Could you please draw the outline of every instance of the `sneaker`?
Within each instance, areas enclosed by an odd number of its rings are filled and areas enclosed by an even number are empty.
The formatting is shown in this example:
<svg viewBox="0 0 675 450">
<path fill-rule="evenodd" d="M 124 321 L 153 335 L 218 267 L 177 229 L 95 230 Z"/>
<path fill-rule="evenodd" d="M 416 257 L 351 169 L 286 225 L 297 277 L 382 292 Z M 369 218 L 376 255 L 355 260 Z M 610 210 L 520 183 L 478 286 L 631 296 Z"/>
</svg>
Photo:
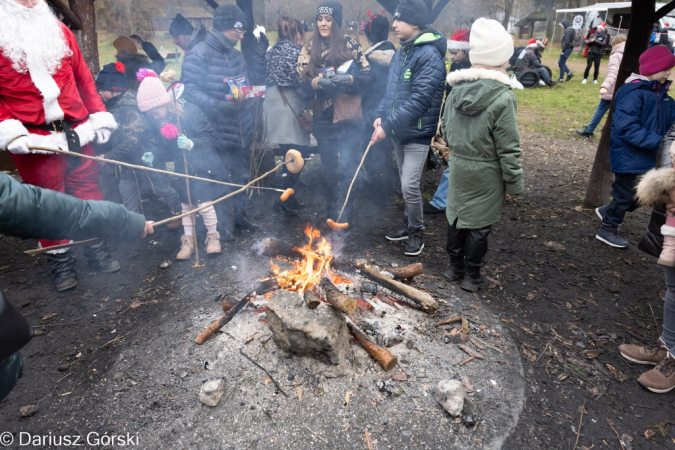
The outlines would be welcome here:
<svg viewBox="0 0 675 450">
<path fill-rule="evenodd" d="M 560 78 L 558 81 L 558 83 L 562 84 L 564 81 L 564 79 Z"/>
<path fill-rule="evenodd" d="M 587 80 L 585 79 L 583 79 L 582 82 L 583 85 L 587 84 Z"/>
<path fill-rule="evenodd" d="M 595 212 L 601 221 L 605 220 L 604 219 L 605 214 L 608 207 L 608 205 L 604 205 L 595 209 Z"/>
<path fill-rule="evenodd" d="M 675 388 L 675 358 L 668 352 L 666 357 L 653 369 L 642 374 L 638 379 L 638 383 L 650 391 L 656 393 L 665 393 L 669 392 Z"/>
<path fill-rule="evenodd" d="M 405 255 L 410 256 L 418 256 L 424 248 L 423 237 L 423 230 L 408 230 L 409 238 L 406 247 L 405 251 Z"/>
<path fill-rule="evenodd" d="M 105 274 L 110 274 L 118 272 L 121 268 L 121 267 L 118 261 L 110 255 L 106 241 L 104 241 L 84 247 L 83 252 L 88 261 L 89 268 Z"/>
<path fill-rule="evenodd" d="M 598 81 L 597 80 L 593 80 L 593 84 L 597 85 L 598 83 Z"/>
<path fill-rule="evenodd" d="M 221 253 L 220 236 L 218 232 L 214 232 L 212 233 L 207 233 L 205 243 L 205 250 L 208 256 L 209 255 L 217 254 Z"/>
<path fill-rule="evenodd" d="M 579 129 L 575 130 L 578 135 L 585 137 L 589 137 L 589 138 L 593 136 L 593 133 L 589 132 L 585 129 Z"/>
<path fill-rule="evenodd" d="M 548 85 L 549 88 L 551 88 L 557 85 L 558 83 L 558 82 L 551 80 Z"/>
<path fill-rule="evenodd" d="M 596 236 L 597 239 L 613 247 L 618 248 L 624 248 L 628 247 L 628 242 L 621 237 L 618 232 L 618 229 L 610 230 L 604 229 L 606 228 L 601 228 L 598 232 Z"/>
<path fill-rule="evenodd" d="M 538 83 L 540 87 L 541 86 L 546 86 L 546 83 L 542 80 L 540 79 Z"/>
<path fill-rule="evenodd" d="M 184 235 L 181 238 L 181 248 L 179 252 L 176 257 L 177 260 L 188 260 L 192 255 L 194 251 L 194 236 Z"/>
<path fill-rule="evenodd" d="M 469 292 L 475 292 L 482 288 L 488 287 L 488 282 L 487 278 L 483 275 L 479 274 L 478 278 L 474 278 L 467 273 L 465 273 L 459 288 Z"/>
<path fill-rule="evenodd" d="M 440 214 L 445 212 L 445 209 L 441 209 L 436 207 L 430 203 L 427 203 L 423 205 L 423 213 L 426 214 Z"/>
<path fill-rule="evenodd" d="M 667 349 L 660 339 L 655 343 L 644 346 L 640 346 L 632 344 L 623 344 L 619 346 L 619 351 L 622 357 L 634 363 L 656 365 L 662 361 L 667 356 Z"/>
<path fill-rule="evenodd" d="M 566 81 L 568 82 L 573 78 L 574 74 L 575 73 L 569 73 L 567 76 Z"/>
<path fill-rule="evenodd" d="M 393 232 L 391 232 L 386 235 L 386 239 L 392 241 L 399 241 L 408 239 L 408 226 L 407 221 L 401 221 Z"/>
</svg>

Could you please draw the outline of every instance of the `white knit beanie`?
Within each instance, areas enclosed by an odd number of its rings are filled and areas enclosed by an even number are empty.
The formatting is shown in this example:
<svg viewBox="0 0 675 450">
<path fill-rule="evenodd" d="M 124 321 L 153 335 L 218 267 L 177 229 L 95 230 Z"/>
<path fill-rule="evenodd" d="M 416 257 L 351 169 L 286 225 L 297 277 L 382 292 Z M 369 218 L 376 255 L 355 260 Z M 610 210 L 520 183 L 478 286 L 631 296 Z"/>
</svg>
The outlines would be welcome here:
<svg viewBox="0 0 675 450">
<path fill-rule="evenodd" d="M 476 64 L 495 67 L 499 67 L 508 62 L 514 52 L 514 44 L 511 36 L 498 21 L 490 19 L 480 18 L 473 23 L 471 28 L 470 39 L 470 52 L 469 57 L 472 64 Z"/>
<path fill-rule="evenodd" d="M 141 112 L 146 112 L 158 107 L 165 105 L 171 102 L 171 98 L 164 86 L 161 80 L 156 75 L 145 77 L 141 82 L 137 92 L 137 106 Z"/>
</svg>

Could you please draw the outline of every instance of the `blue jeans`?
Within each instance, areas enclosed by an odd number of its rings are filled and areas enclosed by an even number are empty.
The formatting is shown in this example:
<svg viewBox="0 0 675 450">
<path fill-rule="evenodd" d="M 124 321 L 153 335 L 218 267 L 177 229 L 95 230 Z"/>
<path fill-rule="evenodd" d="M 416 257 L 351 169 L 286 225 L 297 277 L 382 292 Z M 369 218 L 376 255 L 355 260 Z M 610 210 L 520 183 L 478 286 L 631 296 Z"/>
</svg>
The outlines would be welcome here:
<svg viewBox="0 0 675 450">
<path fill-rule="evenodd" d="M 596 109 L 594 116 L 589 124 L 586 128 L 587 132 L 592 134 L 606 113 L 609 109 L 611 105 L 611 101 L 601 99 Z"/>
<path fill-rule="evenodd" d="M 541 80 L 547 85 L 549 85 L 551 81 L 549 74 L 547 69 L 543 67 L 540 67 L 532 69 L 539 73 L 540 77 Z"/>
<path fill-rule="evenodd" d="M 565 74 L 570 74 L 572 73 L 567 66 L 566 63 L 567 60 L 571 54 L 573 49 L 572 48 L 568 48 L 568 49 L 561 53 L 558 64 L 560 69 L 560 78 L 558 79 L 562 80 Z"/>
<path fill-rule="evenodd" d="M 663 316 L 663 321 L 661 339 L 666 345 L 668 349 L 671 353 L 675 351 L 675 268 L 669 267 L 664 267 L 665 278 L 665 282 L 667 289 L 665 297 Z"/>
<path fill-rule="evenodd" d="M 442 175 L 436 192 L 433 198 L 430 203 L 434 208 L 445 210 L 447 206 L 447 199 L 449 183 L 449 167 L 444 170 Z"/>
</svg>

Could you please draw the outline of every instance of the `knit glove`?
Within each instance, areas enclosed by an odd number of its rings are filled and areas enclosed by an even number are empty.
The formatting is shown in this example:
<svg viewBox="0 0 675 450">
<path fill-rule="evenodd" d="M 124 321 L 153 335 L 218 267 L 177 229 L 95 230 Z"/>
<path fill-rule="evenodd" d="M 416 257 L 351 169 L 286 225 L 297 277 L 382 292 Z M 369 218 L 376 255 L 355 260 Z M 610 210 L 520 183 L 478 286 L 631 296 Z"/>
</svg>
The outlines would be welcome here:
<svg viewBox="0 0 675 450">
<path fill-rule="evenodd" d="M 102 128 L 97 130 L 96 131 L 97 142 L 100 144 L 104 144 L 108 142 L 111 136 L 111 131 L 106 128 Z"/>
<path fill-rule="evenodd" d="M 177 142 L 178 146 L 181 150 L 188 151 L 193 150 L 191 149 L 195 146 L 194 145 L 193 141 L 187 138 L 184 134 L 180 134 L 177 139 Z"/>
<path fill-rule="evenodd" d="M 154 154 L 151 152 L 145 152 L 142 157 L 142 162 L 146 165 L 150 167 L 153 167 L 154 158 Z"/>
<path fill-rule="evenodd" d="M 26 136 L 22 136 L 10 142 L 7 146 L 7 150 L 14 154 L 27 154 L 31 152 L 28 147 L 33 146 L 33 143 L 30 137 Z"/>
<path fill-rule="evenodd" d="M 330 78 L 331 83 L 337 88 L 338 88 L 349 85 L 351 81 L 351 77 L 349 75 L 345 74 L 337 74 Z"/>
</svg>

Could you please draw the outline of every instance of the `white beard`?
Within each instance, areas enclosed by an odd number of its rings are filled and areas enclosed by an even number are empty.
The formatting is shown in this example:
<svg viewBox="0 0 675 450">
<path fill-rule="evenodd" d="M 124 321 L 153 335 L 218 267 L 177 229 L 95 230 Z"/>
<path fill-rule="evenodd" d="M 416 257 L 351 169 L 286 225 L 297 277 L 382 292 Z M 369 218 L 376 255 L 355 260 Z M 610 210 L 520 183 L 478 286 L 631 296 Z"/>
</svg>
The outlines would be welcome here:
<svg viewBox="0 0 675 450">
<path fill-rule="evenodd" d="M 60 68 L 62 59 L 73 54 L 68 45 L 58 19 L 48 6 L 44 0 L 40 0 L 34 8 L 27 8 L 17 3 L 13 0 L 0 0 L 0 15 L 3 19 L 0 29 L 0 50 L 5 57 L 12 61 L 12 67 L 20 73 L 26 73 L 30 70 L 41 72 L 45 71 L 52 75 Z"/>
</svg>

